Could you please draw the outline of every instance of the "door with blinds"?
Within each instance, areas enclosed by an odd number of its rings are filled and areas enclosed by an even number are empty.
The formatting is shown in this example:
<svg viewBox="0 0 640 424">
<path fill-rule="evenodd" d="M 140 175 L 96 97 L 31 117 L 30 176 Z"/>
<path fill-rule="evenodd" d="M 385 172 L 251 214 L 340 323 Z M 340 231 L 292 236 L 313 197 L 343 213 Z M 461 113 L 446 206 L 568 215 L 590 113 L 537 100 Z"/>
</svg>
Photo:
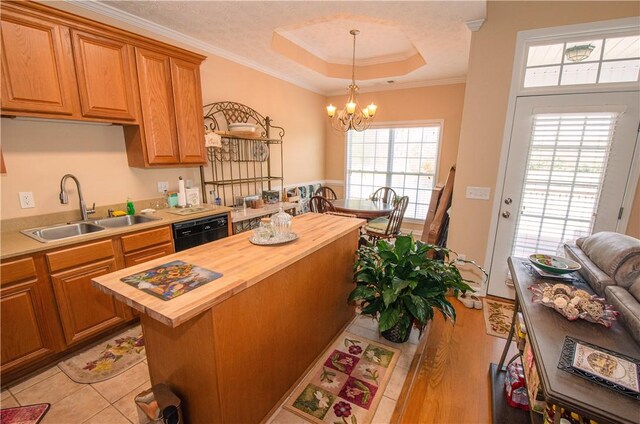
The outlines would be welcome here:
<svg viewBox="0 0 640 424">
<path fill-rule="evenodd" d="M 534 253 L 556 254 L 562 251 L 562 243 L 599 231 L 622 231 L 618 224 L 625 192 L 630 185 L 630 174 L 634 155 L 639 155 L 638 138 L 640 97 L 638 91 L 630 92 L 527 97 L 517 99 L 505 178 L 488 286 L 488 294 L 513 299 L 514 293 L 507 266 L 507 257 L 514 256 L 525 258 Z"/>
</svg>

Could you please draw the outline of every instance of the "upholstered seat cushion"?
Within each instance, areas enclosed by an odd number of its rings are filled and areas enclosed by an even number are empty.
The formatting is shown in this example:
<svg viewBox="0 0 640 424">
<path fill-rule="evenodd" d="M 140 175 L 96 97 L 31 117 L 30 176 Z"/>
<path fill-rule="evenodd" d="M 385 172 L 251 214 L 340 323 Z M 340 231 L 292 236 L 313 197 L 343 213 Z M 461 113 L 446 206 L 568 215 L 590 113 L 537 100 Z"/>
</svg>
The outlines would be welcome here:
<svg viewBox="0 0 640 424">
<path fill-rule="evenodd" d="M 615 281 L 616 285 L 626 288 L 632 286 L 635 282 L 640 281 L 640 241 L 632 237 L 626 235 L 613 232 L 599 232 L 590 236 L 578 239 L 576 243 L 594 264 Z"/>
<path fill-rule="evenodd" d="M 565 244 L 564 247 L 566 256 L 571 259 L 579 263 L 583 267 L 578 271 L 596 293 L 600 296 L 604 296 L 604 291 L 607 286 L 615 285 L 614 281 L 595 264 L 587 256 L 576 244 Z"/>
<path fill-rule="evenodd" d="M 618 318 L 625 326 L 628 330 L 631 336 L 640 344 L 640 280 L 631 287 L 629 291 L 619 286 L 607 286 L 605 292 L 605 298 L 620 314 Z"/>
<path fill-rule="evenodd" d="M 369 231 L 381 234 L 385 234 L 388 226 L 389 221 L 388 218 L 377 218 L 368 222 L 365 227 L 366 230 Z"/>
</svg>

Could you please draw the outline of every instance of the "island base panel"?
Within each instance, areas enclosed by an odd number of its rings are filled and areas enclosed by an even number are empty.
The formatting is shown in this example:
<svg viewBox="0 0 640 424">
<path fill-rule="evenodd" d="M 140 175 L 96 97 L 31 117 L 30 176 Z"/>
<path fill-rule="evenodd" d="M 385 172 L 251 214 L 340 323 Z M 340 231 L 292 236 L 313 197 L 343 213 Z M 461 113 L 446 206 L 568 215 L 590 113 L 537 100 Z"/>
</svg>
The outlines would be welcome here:
<svg viewBox="0 0 640 424">
<path fill-rule="evenodd" d="M 173 329 L 144 315 L 142 319 L 152 384 L 167 382 L 183 400 L 185 418 L 190 422 L 217 422 L 228 423 L 261 421 L 348 322 L 355 316 L 354 309 L 345 302 L 353 286 L 352 268 L 359 233 L 355 230 L 248 288 L 215 305 L 211 309 Z M 277 254 L 277 250 L 266 246 L 264 255 Z"/>
</svg>

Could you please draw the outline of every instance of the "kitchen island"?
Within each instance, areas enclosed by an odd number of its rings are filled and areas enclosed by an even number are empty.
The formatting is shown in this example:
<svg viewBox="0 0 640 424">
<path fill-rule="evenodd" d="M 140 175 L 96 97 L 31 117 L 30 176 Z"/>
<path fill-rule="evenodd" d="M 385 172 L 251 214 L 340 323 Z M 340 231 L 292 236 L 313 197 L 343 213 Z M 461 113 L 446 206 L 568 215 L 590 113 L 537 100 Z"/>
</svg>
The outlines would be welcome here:
<svg viewBox="0 0 640 424">
<path fill-rule="evenodd" d="M 187 423 L 240 423 L 261 421 L 291 388 L 354 315 L 354 309 L 347 305 L 346 299 L 352 288 L 352 268 L 360 227 L 366 222 L 359 219 L 309 213 L 293 219 L 293 230 L 300 237 L 291 243 L 275 246 L 257 246 L 250 243 L 251 233 L 243 233 L 96 278 L 93 284 L 104 292 L 140 311 L 152 384 L 168 382 L 182 399 Z M 176 298 L 165 301 L 124 283 L 119 279 L 178 259 L 224 275 L 220 278 Z"/>
</svg>

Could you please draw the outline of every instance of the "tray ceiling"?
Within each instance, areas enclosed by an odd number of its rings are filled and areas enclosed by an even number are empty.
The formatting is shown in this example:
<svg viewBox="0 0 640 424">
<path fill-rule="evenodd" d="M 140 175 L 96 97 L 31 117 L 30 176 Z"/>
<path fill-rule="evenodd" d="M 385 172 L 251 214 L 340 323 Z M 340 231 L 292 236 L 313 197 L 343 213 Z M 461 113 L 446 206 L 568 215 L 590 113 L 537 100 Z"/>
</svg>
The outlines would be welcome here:
<svg viewBox="0 0 640 424">
<path fill-rule="evenodd" d="M 193 44 L 197 47 L 268 73 L 323 94 L 344 93 L 351 73 L 352 38 L 349 29 L 359 29 L 356 51 L 356 80 L 362 91 L 369 91 L 461 81 L 466 77 L 471 33 L 465 22 L 485 19 L 486 10 L 485 1 L 255 1 L 102 1 L 72 3 L 152 31 L 167 30 L 175 38 L 185 37 L 181 41 Z M 391 86 L 387 80 L 395 80 Z"/>
</svg>

